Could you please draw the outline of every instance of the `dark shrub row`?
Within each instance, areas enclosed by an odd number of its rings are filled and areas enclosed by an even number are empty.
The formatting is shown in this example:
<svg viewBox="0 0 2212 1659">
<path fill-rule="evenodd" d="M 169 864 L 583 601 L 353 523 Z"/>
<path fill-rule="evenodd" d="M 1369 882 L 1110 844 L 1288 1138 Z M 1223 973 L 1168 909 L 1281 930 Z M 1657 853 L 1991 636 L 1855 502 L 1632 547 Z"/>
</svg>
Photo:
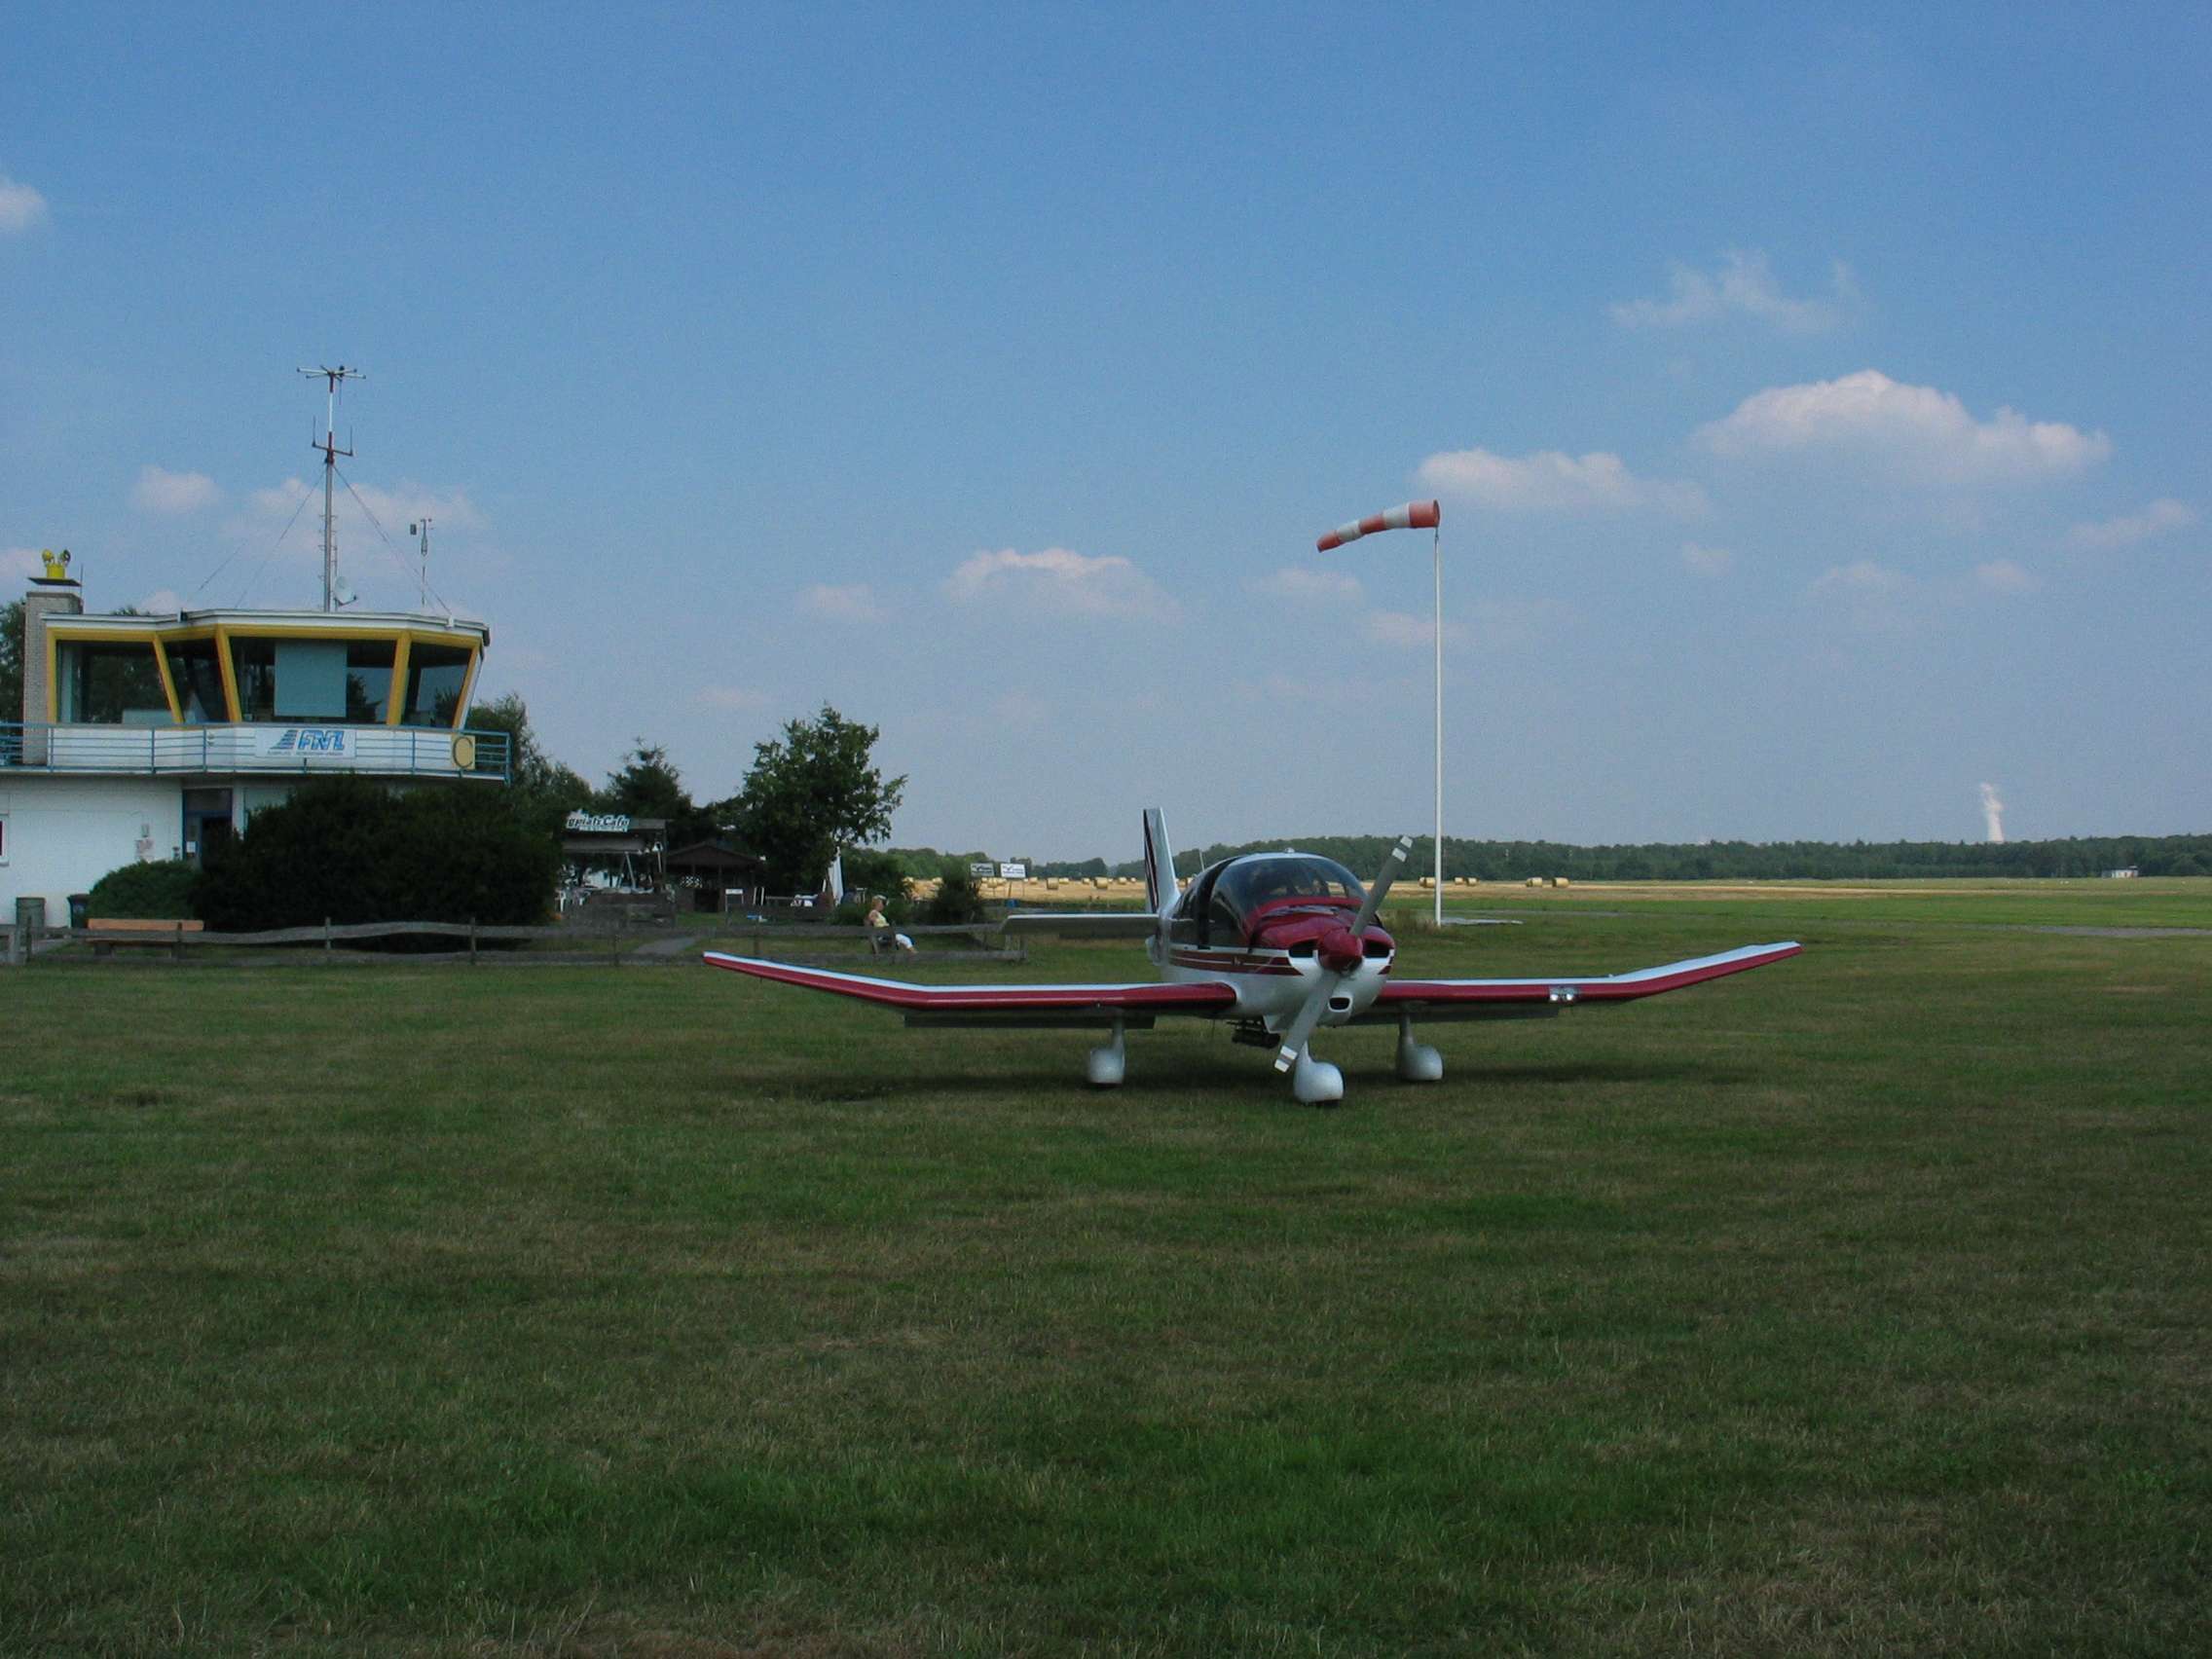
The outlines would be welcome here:
<svg viewBox="0 0 2212 1659">
<path fill-rule="evenodd" d="M 556 842 L 521 824 L 506 791 L 460 784 L 436 784 L 396 792 L 351 777 L 305 783 L 286 802 L 257 811 L 241 839 L 211 854 L 193 896 L 197 913 L 214 931 L 248 931 L 337 923 L 421 920 L 528 926 L 545 920 L 562 855 Z"/>
</svg>

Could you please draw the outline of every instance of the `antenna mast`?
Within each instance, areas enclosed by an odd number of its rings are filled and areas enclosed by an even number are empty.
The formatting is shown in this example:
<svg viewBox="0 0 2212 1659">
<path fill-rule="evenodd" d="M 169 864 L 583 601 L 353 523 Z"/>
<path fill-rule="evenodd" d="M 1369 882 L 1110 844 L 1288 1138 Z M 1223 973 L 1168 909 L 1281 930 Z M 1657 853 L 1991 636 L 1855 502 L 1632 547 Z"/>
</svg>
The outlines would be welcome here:
<svg viewBox="0 0 2212 1659">
<path fill-rule="evenodd" d="M 419 535 L 421 602 L 421 608 L 425 612 L 429 609 L 430 592 L 427 576 L 427 564 L 429 534 L 432 519 L 426 514 L 409 526 L 410 534 Z"/>
<path fill-rule="evenodd" d="M 309 378 L 325 377 L 327 384 L 325 437 L 319 442 L 311 442 L 311 447 L 324 456 L 323 565 L 323 611 L 336 610 L 336 561 L 333 523 L 333 483 L 336 458 L 342 455 L 350 459 L 354 453 L 351 449 L 338 450 L 335 446 L 333 422 L 336 391 L 341 381 L 366 378 L 364 371 L 341 364 L 335 368 L 323 366 L 296 371 Z"/>
</svg>

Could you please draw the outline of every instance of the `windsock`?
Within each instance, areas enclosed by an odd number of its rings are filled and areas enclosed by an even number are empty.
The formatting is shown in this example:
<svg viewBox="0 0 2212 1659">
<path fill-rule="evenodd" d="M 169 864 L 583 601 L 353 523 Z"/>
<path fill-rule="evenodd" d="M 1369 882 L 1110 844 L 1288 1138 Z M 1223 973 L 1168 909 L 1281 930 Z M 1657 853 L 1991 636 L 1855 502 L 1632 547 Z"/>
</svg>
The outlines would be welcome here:
<svg viewBox="0 0 2212 1659">
<path fill-rule="evenodd" d="M 1342 526 L 1318 538 L 1317 551 L 1329 551 L 1373 533 L 1396 529 L 1433 529 L 1440 525 L 1440 502 L 1433 499 L 1409 503 Z"/>
</svg>

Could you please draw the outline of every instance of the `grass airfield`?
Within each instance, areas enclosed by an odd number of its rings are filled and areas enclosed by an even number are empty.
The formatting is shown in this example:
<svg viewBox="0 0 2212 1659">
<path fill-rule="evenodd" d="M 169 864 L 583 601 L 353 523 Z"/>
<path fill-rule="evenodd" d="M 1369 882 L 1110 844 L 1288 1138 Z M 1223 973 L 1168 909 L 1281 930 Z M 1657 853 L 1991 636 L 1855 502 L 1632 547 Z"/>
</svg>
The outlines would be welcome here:
<svg viewBox="0 0 2212 1659">
<path fill-rule="evenodd" d="M 1396 1084 L 1388 1028 L 1321 1035 L 1347 1081 L 1341 1110 L 1299 1109 L 1263 1054 L 1200 1023 L 1131 1034 L 1126 1088 L 1083 1088 L 1084 1033 L 905 1033 L 890 1014 L 704 971 L 39 967 L 0 976 L 11 1040 L 0 1090 L 0 1651 L 520 1653 L 2179 1653 L 2212 1648 L 2212 937 L 2113 937 L 2032 929 L 2212 927 L 2212 881 L 1853 888 L 1482 890 L 1454 900 L 1524 926 L 1401 932 L 1405 974 L 1604 972 L 1794 936 L 1803 958 L 1677 996 L 1540 1022 L 1433 1027 L 1445 1083 Z M 1139 977 L 1137 951 L 1046 946 L 1010 978 Z"/>
</svg>

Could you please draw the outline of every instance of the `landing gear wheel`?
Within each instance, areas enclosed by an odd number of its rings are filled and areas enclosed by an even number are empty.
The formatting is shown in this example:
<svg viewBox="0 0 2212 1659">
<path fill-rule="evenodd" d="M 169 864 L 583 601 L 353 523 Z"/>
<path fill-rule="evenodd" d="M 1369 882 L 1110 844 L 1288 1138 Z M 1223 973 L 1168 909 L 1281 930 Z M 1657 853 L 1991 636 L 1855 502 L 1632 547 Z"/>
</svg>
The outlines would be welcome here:
<svg viewBox="0 0 2212 1659">
<path fill-rule="evenodd" d="M 1410 1082 L 1438 1082 L 1443 1076 L 1442 1058 L 1437 1049 L 1417 1043 L 1414 1039 L 1410 1017 L 1401 1016 L 1396 1053 L 1396 1074 L 1400 1080 Z"/>
<path fill-rule="evenodd" d="M 1309 1055 L 1302 1054 L 1296 1063 L 1292 1077 L 1294 1096 L 1301 1104 L 1320 1106 L 1334 1105 L 1342 1100 L 1344 1092 L 1343 1077 L 1340 1068 L 1332 1064 L 1315 1061 Z"/>
<path fill-rule="evenodd" d="M 1087 1057 L 1087 1082 L 1094 1087 L 1107 1088 L 1122 1086 L 1125 1076 L 1125 1047 L 1124 1022 L 1118 1017 L 1114 1023 L 1111 1039 L 1107 1044 L 1090 1051 Z"/>
</svg>

